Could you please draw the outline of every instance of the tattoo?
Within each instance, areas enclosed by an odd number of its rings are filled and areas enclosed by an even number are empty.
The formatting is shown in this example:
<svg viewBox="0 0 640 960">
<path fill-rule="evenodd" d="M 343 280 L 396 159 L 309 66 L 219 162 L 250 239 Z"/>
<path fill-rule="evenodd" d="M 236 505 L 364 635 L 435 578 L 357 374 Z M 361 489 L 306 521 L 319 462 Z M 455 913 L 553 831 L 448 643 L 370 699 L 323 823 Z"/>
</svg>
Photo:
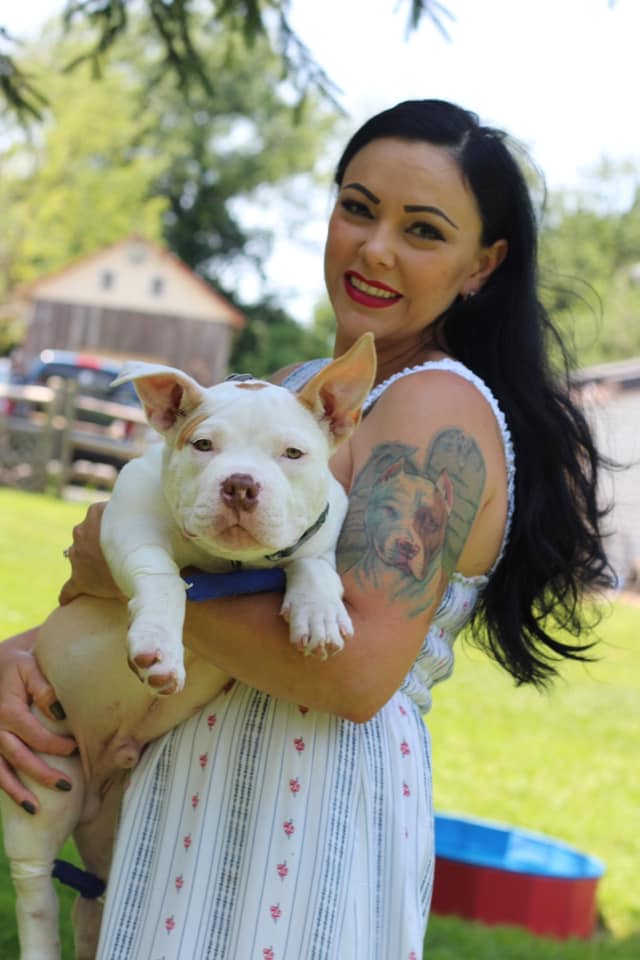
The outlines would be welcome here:
<svg viewBox="0 0 640 960">
<path fill-rule="evenodd" d="M 374 449 L 370 458 L 356 478 L 351 492 L 349 509 L 338 544 L 338 564 L 340 573 L 352 570 L 361 586 L 387 587 L 391 600 L 403 598 L 409 601 L 409 616 L 417 616 L 432 603 L 439 588 L 453 572 L 478 509 L 486 475 L 484 459 L 475 439 L 456 428 L 447 428 L 436 435 L 421 465 L 418 448 L 402 444 L 381 444 Z"/>
</svg>

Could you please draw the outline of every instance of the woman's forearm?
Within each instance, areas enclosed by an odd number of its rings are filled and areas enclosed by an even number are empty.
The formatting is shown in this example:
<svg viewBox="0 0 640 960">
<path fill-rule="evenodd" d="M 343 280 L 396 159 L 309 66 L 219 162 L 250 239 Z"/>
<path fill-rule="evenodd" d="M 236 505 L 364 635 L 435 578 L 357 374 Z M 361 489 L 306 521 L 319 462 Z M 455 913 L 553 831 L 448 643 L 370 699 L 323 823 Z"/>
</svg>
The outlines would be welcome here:
<svg viewBox="0 0 640 960">
<path fill-rule="evenodd" d="M 367 620 L 359 616 L 357 609 L 349 609 L 354 625 L 354 637 L 346 639 L 344 650 L 324 660 L 316 656 L 305 656 L 290 643 L 288 627 L 279 612 L 282 597 L 277 594 L 257 594 L 250 597 L 228 597 L 209 602 L 188 604 L 185 626 L 185 643 L 193 651 L 237 679 L 280 698 L 360 722 L 370 719 L 399 687 L 418 648 L 405 653 L 387 639 L 387 630 L 382 627 L 372 636 L 365 624 L 380 621 L 368 611 Z"/>
</svg>

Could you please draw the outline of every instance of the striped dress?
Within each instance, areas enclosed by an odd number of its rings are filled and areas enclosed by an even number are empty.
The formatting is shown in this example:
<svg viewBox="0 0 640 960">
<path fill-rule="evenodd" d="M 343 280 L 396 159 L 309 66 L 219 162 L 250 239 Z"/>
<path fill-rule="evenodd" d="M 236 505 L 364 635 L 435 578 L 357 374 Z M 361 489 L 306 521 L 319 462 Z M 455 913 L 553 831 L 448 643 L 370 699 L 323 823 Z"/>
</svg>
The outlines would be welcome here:
<svg viewBox="0 0 640 960">
<path fill-rule="evenodd" d="M 400 689 L 370 722 L 358 724 L 282 701 L 233 681 L 200 712 L 149 747 L 132 775 L 125 795 L 97 960 L 421 960 L 433 882 L 434 852 L 430 741 L 422 716 L 431 706 L 431 686 L 452 672 L 454 637 L 468 621 L 488 576 L 470 578 L 454 573 L 418 657 Z M 445 360 L 414 367 L 376 387 L 368 399 L 369 407 L 396 377 L 421 369 L 449 370 L 472 382 L 491 404 L 502 432 L 508 471 L 511 516 L 513 500 L 513 453 L 505 420 L 487 386 L 457 361 Z M 295 374 L 308 377 L 314 368 L 308 364 Z"/>
</svg>

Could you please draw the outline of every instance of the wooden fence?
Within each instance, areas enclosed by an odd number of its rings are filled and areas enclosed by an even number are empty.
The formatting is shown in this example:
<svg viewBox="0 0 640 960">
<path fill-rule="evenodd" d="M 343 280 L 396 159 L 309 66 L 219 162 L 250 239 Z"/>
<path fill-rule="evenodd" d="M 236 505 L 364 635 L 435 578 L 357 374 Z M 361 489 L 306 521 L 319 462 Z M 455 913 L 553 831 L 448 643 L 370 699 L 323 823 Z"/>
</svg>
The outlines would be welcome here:
<svg viewBox="0 0 640 960">
<path fill-rule="evenodd" d="M 39 492 L 52 488 L 59 497 L 70 483 L 79 482 L 103 488 L 111 488 L 119 470 L 127 461 L 143 452 L 150 438 L 150 429 L 140 408 L 103 401 L 78 394 L 75 382 L 54 377 L 47 386 L 0 385 L 0 485 L 20 487 Z"/>
</svg>

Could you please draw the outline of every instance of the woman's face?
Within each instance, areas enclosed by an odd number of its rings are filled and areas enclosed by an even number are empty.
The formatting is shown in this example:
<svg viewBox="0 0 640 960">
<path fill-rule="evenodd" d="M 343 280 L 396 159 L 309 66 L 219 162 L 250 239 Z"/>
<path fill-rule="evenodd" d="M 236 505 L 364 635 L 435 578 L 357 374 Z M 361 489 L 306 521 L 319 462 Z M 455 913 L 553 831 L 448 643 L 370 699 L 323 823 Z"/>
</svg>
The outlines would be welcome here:
<svg viewBox="0 0 640 960">
<path fill-rule="evenodd" d="M 375 140 L 357 152 L 347 167 L 329 225 L 325 254 L 325 279 L 338 324 L 337 344 L 344 347 L 365 330 L 373 330 L 379 348 L 387 341 L 409 346 L 424 341 L 423 331 L 446 310 L 458 294 L 476 293 L 507 251 L 505 240 L 486 248 L 481 242 L 482 224 L 474 196 L 465 183 L 454 157 L 443 147 L 394 139 Z"/>
</svg>

